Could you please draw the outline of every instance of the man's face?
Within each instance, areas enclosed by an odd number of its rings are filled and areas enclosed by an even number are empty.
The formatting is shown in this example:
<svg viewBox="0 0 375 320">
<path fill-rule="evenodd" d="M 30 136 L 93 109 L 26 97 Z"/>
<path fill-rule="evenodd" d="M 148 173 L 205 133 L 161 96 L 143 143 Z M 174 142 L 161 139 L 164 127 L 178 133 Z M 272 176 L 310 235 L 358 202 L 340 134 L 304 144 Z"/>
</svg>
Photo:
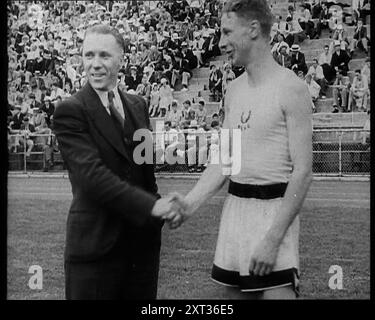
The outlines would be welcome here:
<svg viewBox="0 0 375 320">
<path fill-rule="evenodd" d="M 238 18 L 236 14 L 232 12 L 224 13 L 221 20 L 221 36 L 219 44 L 221 50 L 228 54 L 228 58 L 232 61 L 234 65 L 246 65 L 248 61 L 249 52 L 251 48 L 251 45 L 248 32 L 249 28 L 242 20 Z"/>
<path fill-rule="evenodd" d="M 327 55 L 329 51 L 329 47 L 325 47 L 324 50 Z"/>
<path fill-rule="evenodd" d="M 363 25 L 363 24 L 362 20 L 358 20 L 358 27 L 362 27 Z"/>
<path fill-rule="evenodd" d="M 88 34 L 85 39 L 83 45 L 83 65 L 90 84 L 94 89 L 105 91 L 113 89 L 116 84 L 118 73 L 123 62 L 123 51 L 115 39 L 111 34 L 97 34 Z"/>
</svg>

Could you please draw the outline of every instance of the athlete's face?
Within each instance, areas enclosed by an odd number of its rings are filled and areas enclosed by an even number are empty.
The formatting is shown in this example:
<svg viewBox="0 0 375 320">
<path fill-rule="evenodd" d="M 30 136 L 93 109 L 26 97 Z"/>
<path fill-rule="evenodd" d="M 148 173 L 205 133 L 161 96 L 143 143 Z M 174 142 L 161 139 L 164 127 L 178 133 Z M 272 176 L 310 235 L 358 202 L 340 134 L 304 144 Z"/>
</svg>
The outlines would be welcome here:
<svg viewBox="0 0 375 320">
<path fill-rule="evenodd" d="M 221 38 L 219 44 L 220 50 L 228 55 L 229 60 L 232 60 L 232 63 L 239 66 L 248 64 L 248 60 L 249 52 L 251 45 L 251 41 L 249 35 L 249 26 L 240 18 L 238 18 L 236 14 L 232 12 L 228 12 L 223 14 L 221 21 Z"/>
</svg>

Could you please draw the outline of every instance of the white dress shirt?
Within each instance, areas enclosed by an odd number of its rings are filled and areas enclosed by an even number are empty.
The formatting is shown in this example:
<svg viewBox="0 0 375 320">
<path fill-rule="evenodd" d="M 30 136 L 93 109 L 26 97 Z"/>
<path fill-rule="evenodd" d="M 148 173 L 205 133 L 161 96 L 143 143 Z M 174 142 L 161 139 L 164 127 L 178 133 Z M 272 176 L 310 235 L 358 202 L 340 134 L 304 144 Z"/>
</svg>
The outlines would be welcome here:
<svg viewBox="0 0 375 320">
<path fill-rule="evenodd" d="M 119 112 L 123 119 L 125 119 L 125 116 L 121 98 L 118 91 L 118 85 L 116 85 L 112 90 L 114 93 L 114 105 L 117 111 Z M 108 113 L 109 114 L 111 114 L 109 109 L 108 92 L 110 91 L 102 91 L 94 89 L 95 91 L 98 95 L 103 105 Z"/>
</svg>

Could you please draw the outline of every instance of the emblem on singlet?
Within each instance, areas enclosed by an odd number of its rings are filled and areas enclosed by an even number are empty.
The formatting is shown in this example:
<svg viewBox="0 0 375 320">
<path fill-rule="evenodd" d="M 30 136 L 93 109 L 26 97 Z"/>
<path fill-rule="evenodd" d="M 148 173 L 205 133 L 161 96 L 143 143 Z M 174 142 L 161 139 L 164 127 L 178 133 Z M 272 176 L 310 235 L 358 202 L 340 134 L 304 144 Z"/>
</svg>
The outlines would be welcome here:
<svg viewBox="0 0 375 320">
<path fill-rule="evenodd" d="M 240 122 L 241 120 L 241 124 L 238 124 L 238 129 L 242 129 L 240 130 L 242 131 L 246 130 L 251 127 L 250 126 L 249 122 L 251 115 L 251 110 L 249 110 L 247 114 L 247 116 L 245 116 L 245 112 L 242 112 Z"/>
</svg>

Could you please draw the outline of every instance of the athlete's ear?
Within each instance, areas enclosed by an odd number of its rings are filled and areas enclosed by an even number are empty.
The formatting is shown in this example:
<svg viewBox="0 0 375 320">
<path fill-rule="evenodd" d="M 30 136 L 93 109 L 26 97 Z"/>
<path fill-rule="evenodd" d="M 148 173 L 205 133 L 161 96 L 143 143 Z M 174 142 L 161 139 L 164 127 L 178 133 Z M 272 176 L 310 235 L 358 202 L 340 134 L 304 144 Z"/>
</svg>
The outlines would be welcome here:
<svg viewBox="0 0 375 320">
<path fill-rule="evenodd" d="M 255 39 L 256 38 L 260 35 L 261 31 L 261 26 L 259 20 L 253 20 L 249 22 L 249 34 L 251 39 Z"/>
</svg>

